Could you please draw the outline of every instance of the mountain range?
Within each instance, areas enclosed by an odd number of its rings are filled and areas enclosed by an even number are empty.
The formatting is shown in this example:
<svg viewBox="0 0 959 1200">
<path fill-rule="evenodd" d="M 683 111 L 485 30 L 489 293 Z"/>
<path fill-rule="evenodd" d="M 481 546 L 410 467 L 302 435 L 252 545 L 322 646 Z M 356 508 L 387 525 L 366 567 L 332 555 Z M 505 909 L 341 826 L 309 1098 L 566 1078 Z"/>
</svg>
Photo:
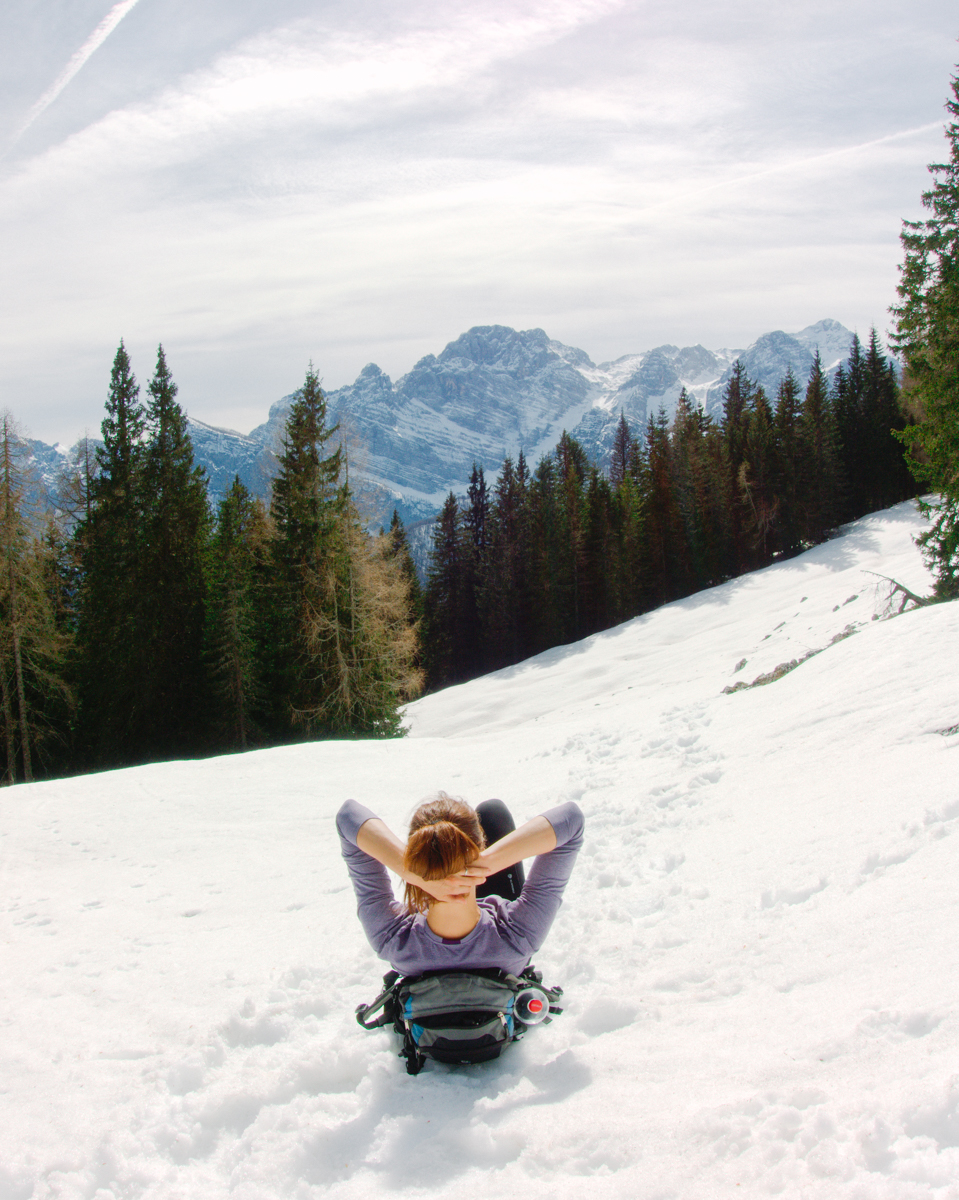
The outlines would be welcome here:
<svg viewBox="0 0 959 1200">
<path fill-rule="evenodd" d="M 550 338 L 542 329 L 519 331 L 500 325 L 474 327 L 446 346 L 439 355 L 428 354 L 395 382 L 373 362 L 364 367 L 354 383 L 328 392 L 329 420 L 339 422 L 348 449 L 351 483 L 371 524 L 387 523 L 395 506 L 407 524 L 431 519 L 449 491 L 464 492 L 474 462 L 494 477 L 505 457 L 523 450 L 531 466 L 556 443 L 565 429 L 578 439 L 592 459 L 605 463 L 621 412 L 637 434 L 661 406 L 671 416 L 683 386 L 710 416 L 721 413 L 723 392 L 737 359 L 773 399 L 779 382 L 789 368 L 804 387 L 818 349 L 824 367 L 831 372 L 847 356 L 853 334 L 836 320 L 825 319 L 792 334 L 779 331 L 765 333 L 747 348 L 710 350 L 701 345 L 679 347 L 669 344 L 595 365 L 585 352 Z M 237 474 L 254 494 L 267 496 L 292 394 L 273 403 L 266 421 L 247 434 L 188 419 L 196 459 L 207 470 L 213 499 L 223 495 Z M 37 469 L 49 493 L 67 454 L 66 447 L 34 441 L 31 445 Z"/>
</svg>

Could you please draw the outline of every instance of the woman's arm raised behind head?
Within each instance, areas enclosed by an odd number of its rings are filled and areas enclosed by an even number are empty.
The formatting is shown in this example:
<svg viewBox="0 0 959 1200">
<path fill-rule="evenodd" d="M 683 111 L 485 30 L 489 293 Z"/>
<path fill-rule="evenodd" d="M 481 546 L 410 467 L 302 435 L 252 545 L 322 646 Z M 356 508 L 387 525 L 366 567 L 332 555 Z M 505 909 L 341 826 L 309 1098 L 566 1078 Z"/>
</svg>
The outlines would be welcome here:
<svg viewBox="0 0 959 1200">
<path fill-rule="evenodd" d="M 358 848 L 395 873 L 404 878 L 403 865 L 405 846 L 383 821 L 376 817 L 370 817 L 360 827 L 356 836 L 356 844 Z"/>
<path fill-rule="evenodd" d="M 508 834 L 482 852 L 472 865 L 481 868 L 491 875 L 504 870 L 522 860 L 552 851 L 557 845 L 556 832 L 547 817 L 541 815 L 533 818 L 517 829 Z"/>
</svg>

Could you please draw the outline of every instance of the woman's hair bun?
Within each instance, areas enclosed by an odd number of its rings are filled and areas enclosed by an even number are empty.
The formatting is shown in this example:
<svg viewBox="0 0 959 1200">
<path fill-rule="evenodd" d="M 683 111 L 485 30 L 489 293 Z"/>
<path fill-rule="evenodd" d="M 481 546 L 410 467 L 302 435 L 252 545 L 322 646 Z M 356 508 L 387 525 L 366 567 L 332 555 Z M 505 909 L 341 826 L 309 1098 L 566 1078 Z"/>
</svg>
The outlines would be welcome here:
<svg viewBox="0 0 959 1200">
<path fill-rule="evenodd" d="M 404 860 L 404 868 L 426 880 L 443 879 L 462 870 L 480 854 L 485 845 L 485 838 L 476 812 L 462 800 L 455 799 L 441 792 L 437 797 L 419 806 L 412 819 Z M 429 895 L 415 885 L 407 884 L 405 898 L 409 912 L 425 911 L 433 901 Z"/>
</svg>

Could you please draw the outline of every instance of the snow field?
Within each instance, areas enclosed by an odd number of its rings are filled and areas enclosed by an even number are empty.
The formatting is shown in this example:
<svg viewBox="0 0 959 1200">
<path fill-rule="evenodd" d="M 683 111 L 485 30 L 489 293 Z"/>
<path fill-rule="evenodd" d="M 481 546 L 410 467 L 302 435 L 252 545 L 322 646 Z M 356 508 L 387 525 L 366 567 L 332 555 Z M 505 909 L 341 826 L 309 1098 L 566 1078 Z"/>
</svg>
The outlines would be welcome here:
<svg viewBox="0 0 959 1200">
<path fill-rule="evenodd" d="M 0 1200 L 21 1200 L 433 1196 L 480 1188 L 484 1196 L 713 1197 L 959 1198 L 959 1041 L 956 870 L 959 604 L 936 606 L 888 619 L 874 570 L 926 591 L 912 504 L 859 520 L 827 545 L 596 636 L 409 706 L 410 737 L 393 743 L 319 743 L 192 763 L 172 763 L 15 789 L 0 800 L 0 932 L 4 964 L 0 1017 Z M 521 819 L 569 797 L 587 812 L 587 840 L 558 920 L 536 963 L 566 990 L 566 1013 L 485 1067 L 406 1075 L 390 1034 L 361 1031 L 352 1009 L 373 996 L 385 967 L 363 942 L 331 820 L 343 797 L 354 794 L 399 829 L 419 799 L 440 787 L 474 801 L 499 794 Z M 767 685 L 723 694 L 813 650 L 821 652 Z"/>
</svg>

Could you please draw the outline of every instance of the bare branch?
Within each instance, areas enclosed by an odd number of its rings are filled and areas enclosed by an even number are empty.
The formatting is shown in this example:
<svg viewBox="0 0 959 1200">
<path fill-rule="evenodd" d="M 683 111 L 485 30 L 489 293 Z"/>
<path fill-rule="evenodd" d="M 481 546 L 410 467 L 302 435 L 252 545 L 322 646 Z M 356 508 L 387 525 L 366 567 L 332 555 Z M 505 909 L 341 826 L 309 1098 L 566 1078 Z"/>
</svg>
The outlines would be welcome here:
<svg viewBox="0 0 959 1200">
<path fill-rule="evenodd" d="M 897 594 L 902 597 L 896 615 L 903 613 L 911 602 L 916 607 L 924 607 L 938 602 L 935 596 L 922 597 L 917 595 L 898 581 L 893 578 L 872 571 L 867 572 L 889 584 L 889 592 L 887 598 L 887 614 L 894 606 L 894 598 Z"/>
</svg>

